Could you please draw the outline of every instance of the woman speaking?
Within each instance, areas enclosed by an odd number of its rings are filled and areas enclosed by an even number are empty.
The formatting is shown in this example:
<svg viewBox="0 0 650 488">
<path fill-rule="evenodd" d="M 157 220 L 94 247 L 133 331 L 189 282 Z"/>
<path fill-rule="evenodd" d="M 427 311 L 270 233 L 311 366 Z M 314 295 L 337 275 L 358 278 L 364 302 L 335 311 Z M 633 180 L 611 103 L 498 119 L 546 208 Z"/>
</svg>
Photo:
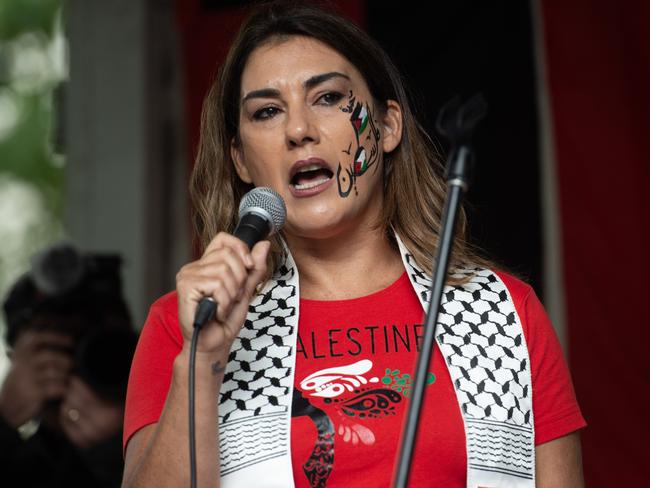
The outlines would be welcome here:
<svg viewBox="0 0 650 488">
<path fill-rule="evenodd" d="M 446 190 L 438 155 L 410 108 L 399 72 L 376 42 L 352 23 L 334 13 L 310 6 L 273 3 L 257 8 L 242 27 L 204 104 L 200 145 L 191 183 L 195 228 L 203 239 L 203 256 L 179 270 L 176 291 L 160 298 L 152 307 L 140 339 L 131 372 L 125 417 L 125 487 L 184 486 L 189 480 L 187 376 L 194 315 L 201 298 L 212 297 L 218 304 L 216 317 L 203 328 L 197 344 L 195 400 L 198 485 L 208 487 L 389 487 L 415 367 Z M 531 288 L 472 253 L 461 235 L 466 223 L 462 214 L 439 318 L 436 351 L 431 361 L 409 486 L 472 487 L 573 487 L 582 485 L 578 430 L 585 426 L 558 342 L 542 307 Z M 240 198 L 254 187 L 271 187 L 285 200 L 287 216 L 281 233 L 250 248 L 233 235 Z"/>
</svg>

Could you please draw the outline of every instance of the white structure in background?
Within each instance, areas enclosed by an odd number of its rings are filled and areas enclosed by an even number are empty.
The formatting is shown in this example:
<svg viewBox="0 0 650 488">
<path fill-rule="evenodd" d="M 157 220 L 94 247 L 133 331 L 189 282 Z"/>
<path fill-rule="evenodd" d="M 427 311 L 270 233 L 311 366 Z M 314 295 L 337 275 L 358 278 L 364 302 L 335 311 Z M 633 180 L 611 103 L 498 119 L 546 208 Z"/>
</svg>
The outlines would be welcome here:
<svg viewBox="0 0 650 488">
<path fill-rule="evenodd" d="M 65 11 L 69 43 L 70 82 L 65 95 L 65 145 L 68 159 L 66 228 L 72 241 L 82 250 L 120 252 L 124 259 L 123 276 L 125 292 L 137 326 L 141 326 L 152 300 L 174 287 L 174 277 L 181 264 L 188 261 L 190 227 L 188 215 L 187 177 L 182 84 L 179 77 L 182 70 L 178 61 L 179 44 L 174 37 L 173 1 L 149 2 L 145 0 L 117 0 L 109 2 L 90 2 L 83 0 L 67 1 Z"/>
</svg>

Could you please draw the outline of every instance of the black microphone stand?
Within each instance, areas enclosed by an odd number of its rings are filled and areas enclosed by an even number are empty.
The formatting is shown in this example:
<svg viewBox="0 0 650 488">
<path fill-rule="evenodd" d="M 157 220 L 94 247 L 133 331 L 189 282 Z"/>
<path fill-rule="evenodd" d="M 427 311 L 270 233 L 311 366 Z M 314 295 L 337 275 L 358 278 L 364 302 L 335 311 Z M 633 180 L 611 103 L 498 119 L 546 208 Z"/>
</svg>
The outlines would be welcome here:
<svg viewBox="0 0 650 488">
<path fill-rule="evenodd" d="M 461 106 L 459 98 L 454 98 L 444 106 L 437 120 L 437 130 L 451 141 L 451 148 L 446 169 L 448 192 L 443 213 L 442 228 L 434 264 L 435 269 L 432 282 L 430 301 L 425 323 L 423 343 L 418 357 L 406 420 L 402 432 L 402 440 L 394 483 L 394 488 L 406 488 L 409 477 L 414 447 L 417 436 L 421 407 L 423 402 L 428 368 L 431 360 L 436 332 L 437 320 L 455 233 L 457 218 L 463 197 L 468 190 L 470 175 L 474 157 L 471 145 L 471 139 L 475 126 L 485 115 L 488 107 L 481 94 L 474 96 Z"/>
</svg>

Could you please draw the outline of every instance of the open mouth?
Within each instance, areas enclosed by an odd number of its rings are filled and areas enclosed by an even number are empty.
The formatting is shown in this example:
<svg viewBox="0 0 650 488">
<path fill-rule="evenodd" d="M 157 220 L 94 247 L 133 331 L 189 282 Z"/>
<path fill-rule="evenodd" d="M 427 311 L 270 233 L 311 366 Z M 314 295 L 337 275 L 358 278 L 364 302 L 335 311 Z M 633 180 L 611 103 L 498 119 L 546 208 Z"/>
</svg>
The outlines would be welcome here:
<svg viewBox="0 0 650 488">
<path fill-rule="evenodd" d="M 318 186 L 330 180 L 333 176 L 333 172 L 328 168 L 322 164 L 312 163 L 299 168 L 291 178 L 290 183 L 297 190 L 307 190 Z"/>
</svg>

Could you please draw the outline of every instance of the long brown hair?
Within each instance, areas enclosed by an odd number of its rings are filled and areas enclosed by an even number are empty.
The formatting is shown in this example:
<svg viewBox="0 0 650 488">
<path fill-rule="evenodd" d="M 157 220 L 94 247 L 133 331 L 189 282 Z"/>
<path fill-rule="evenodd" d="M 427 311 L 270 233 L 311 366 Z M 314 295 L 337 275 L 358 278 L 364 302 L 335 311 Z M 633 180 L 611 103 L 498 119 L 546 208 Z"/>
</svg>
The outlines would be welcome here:
<svg viewBox="0 0 650 488">
<path fill-rule="evenodd" d="M 238 178 L 230 153 L 231 140 L 238 141 L 240 84 L 245 64 L 253 50 L 270 41 L 295 36 L 310 37 L 324 43 L 349 60 L 362 75 L 379 107 L 385 107 L 387 100 L 396 100 L 402 109 L 403 131 L 401 142 L 393 152 L 384 155 L 384 203 L 380 226 L 389 236 L 393 231 L 398 234 L 421 267 L 429 273 L 432 269 L 433 253 L 437 249 L 446 190 L 439 153 L 424 129 L 414 116 L 399 72 L 382 48 L 355 24 L 331 11 L 308 5 L 283 2 L 274 2 L 258 7 L 242 26 L 204 102 L 202 116 L 199 148 L 190 184 L 195 230 L 204 248 L 219 231 L 233 232 L 237 222 L 237 206 L 242 196 L 253 187 Z M 458 230 L 450 262 L 450 271 L 471 264 L 481 265 L 486 262 L 474 254 L 465 240 L 466 216 L 462 210 L 458 219 Z M 277 237 L 270 253 L 269 271 L 275 269 L 281 250 Z"/>
</svg>

